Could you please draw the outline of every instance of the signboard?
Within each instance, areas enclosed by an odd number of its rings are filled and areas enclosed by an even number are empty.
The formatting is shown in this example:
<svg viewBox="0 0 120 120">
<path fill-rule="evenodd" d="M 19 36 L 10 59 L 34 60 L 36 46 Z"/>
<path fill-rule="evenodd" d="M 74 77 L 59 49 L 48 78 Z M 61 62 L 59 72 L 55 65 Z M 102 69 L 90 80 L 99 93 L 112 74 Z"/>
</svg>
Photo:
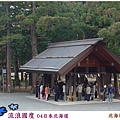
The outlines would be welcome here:
<svg viewBox="0 0 120 120">
<path fill-rule="evenodd" d="M 6 69 L 3 69 L 2 72 L 4 75 L 6 73 Z"/>
</svg>

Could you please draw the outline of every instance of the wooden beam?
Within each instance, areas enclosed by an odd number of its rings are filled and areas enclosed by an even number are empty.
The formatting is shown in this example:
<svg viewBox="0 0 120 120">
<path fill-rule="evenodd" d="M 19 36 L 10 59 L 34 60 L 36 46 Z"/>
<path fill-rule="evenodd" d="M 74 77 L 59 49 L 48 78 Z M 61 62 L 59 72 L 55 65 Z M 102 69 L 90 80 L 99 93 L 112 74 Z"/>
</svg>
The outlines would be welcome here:
<svg viewBox="0 0 120 120">
<path fill-rule="evenodd" d="M 100 63 L 92 64 L 88 64 L 86 65 L 85 63 L 81 63 L 80 67 L 95 67 L 104 66 L 108 66 L 109 68 L 110 64 L 108 63 L 104 64 L 106 63 L 102 63 L 98 64 Z"/>
<path fill-rule="evenodd" d="M 106 60 L 107 59 L 102 56 L 97 52 L 97 53 L 94 52 L 92 53 L 84 59 L 83 60 L 78 62 L 79 64 L 76 66 L 83 67 L 92 67 L 105 66 L 111 66 L 111 63 Z"/>
<path fill-rule="evenodd" d="M 98 50 L 97 52 L 95 51 L 94 51 L 91 56 L 101 63 L 103 63 L 107 61 L 107 59 L 102 55 L 104 54 L 100 54 Z"/>
<path fill-rule="evenodd" d="M 120 70 L 120 64 L 117 63 L 114 58 L 113 58 L 103 49 L 101 49 L 103 48 L 99 46 L 99 54 L 103 55 L 107 60 L 107 61 L 111 63 L 111 66 L 114 65 L 116 69 Z"/>
</svg>

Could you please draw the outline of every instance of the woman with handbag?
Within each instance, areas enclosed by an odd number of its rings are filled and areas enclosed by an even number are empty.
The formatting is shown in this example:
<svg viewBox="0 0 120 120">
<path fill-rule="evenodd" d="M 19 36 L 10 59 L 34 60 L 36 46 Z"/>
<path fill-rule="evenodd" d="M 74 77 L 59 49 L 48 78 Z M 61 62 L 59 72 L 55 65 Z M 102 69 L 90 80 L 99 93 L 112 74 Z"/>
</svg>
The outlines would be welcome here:
<svg viewBox="0 0 120 120">
<path fill-rule="evenodd" d="M 106 98 L 107 87 L 105 84 L 104 86 L 101 90 L 102 100 L 104 103 Z"/>
</svg>

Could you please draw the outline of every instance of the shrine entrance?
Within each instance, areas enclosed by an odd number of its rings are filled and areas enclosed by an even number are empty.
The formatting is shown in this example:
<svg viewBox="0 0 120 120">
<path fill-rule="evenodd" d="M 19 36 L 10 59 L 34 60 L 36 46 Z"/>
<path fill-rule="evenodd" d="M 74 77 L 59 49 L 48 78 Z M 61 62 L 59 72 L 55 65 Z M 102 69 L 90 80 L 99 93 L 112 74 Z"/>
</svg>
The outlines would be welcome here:
<svg viewBox="0 0 120 120">
<path fill-rule="evenodd" d="M 96 38 L 92 39 L 89 39 L 73 41 L 61 42 L 50 44 L 47 49 L 31 60 L 20 68 L 20 70 L 32 73 L 41 74 L 39 75 L 43 77 L 42 80 L 43 80 L 45 85 L 49 83 L 52 88 L 55 80 L 56 81 L 66 83 L 65 90 L 67 97 L 73 100 L 74 102 L 76 99 L 76 86 L 79 82 L 82 83 L 86 82 L 89 77 L 90 79 L 90 75 L 95 76 L 99 91 L 100 92 L 101 87 L 106 84 L 107 85 L 113 82 L 116 89 L 115 94 L 117 97 L 119 94 L 119 89 L 118 91 L 119 86 L 118 81 L 118 75 L 120 72 L 120 58 L 114 53 L 108 49 L 104 43 L 104 39 L 102 38 Z M 33 83 L 32 86 L 35 86 L 35 84 L 38 79 L 34 80 L 32 79 Z M 91 80 L 93 80 L 92 77 Z M 111 80 L 115 79 L 114 80 L 114 81 Z"/>
</svg>

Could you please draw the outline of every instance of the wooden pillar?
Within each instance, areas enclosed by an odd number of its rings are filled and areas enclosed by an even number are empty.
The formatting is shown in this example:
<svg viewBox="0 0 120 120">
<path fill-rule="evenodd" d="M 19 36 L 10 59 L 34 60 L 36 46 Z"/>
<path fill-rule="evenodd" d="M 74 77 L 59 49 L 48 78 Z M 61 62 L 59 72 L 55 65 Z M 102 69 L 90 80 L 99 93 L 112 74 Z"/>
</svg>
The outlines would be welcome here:
<svg viewBox="0 0 120 120">
<path fill-rule="evenodd" d="M 113 73 L 114 77 L 114 81 L 115 93 L 115 97 L 118 97 L 119 95 L 118 86 L 117 73 Z"/>
<path fill-rule="evenodd" d="M 74 68 L 74 76 L 73 89 L 73 101 L 76 101 L 76 83 L 77 79 L 76 68 Z"/>
<path fill-rule="evenodd" d="M 110 73 L 106 73 L 106 85 L 107 85 L 111 84 L 111 80 L 112 74 Z"/>
<path fill-rule="evenodd" d="M 38 73 L 32 73 L 32 90 L 31 88 L 30 93 L 35 93 L 36 87 L 36 82 L 38 78 Z"/>
<path fill-rule="evenodd" d="M 29 73 L 29 85 L 32 86 L 32 73 Z"/>
<path fill-rule="evenodd" d="M 55 77 L 53 73 L 51 76 L 51 86 L 49 87 L 53 88 Z"/>
<path fill-rule="evenodd" d="M 70 99 L 72 96 L 71 88 L 72 86 L 72 75 L 70 73 L 69 78 L 69 93 Z"/>
<path fill-rule="evenodd" d="M 49 84 L 51 87 L 51 76 L 53 75 L 49 74 L 44 74 L 45 78 L 44 76 L 44 84 L 45 86 Z"/>
<path fill-rule="evenodd" d="M 104 84 L 103 77 L 103 72 L 102 74 L 103 69 L 100 67 L 98 67 L 97 70 L 98 71 L 97 80 L 96 80 L 98 84 L 98 95 L 101 100 L 101 96 L 100 91 Z"/>
<path fill-rule="evenodd" d="M 101 86 L 101 81 L 100 76 L 97 75 L 96 82 L 97 80 L 98 88 L 98 94 L 100 92 Z"/>
<path fill-rule="evenodd" d="M 100 91 L 100 90 L 102 86 L 102 74 L 99 72 L 101 72 L 101 68 L 99 67 L 97 67 L 97 72 L 98 72 L 96 80 L 98 85 L 98 95 Z"/>
<path fill-rule="evenodd" d="M 100 82 L 101 80 L 101 87 L 105 86 L 104 85 L 104 80 L 103 73 L 100 74 L 100 80 L 101 78 Z"/>
<path fill-rule="evenodd" d="M 106 73 L 104 71 L 102 74 L 102 86 L 106 85 L 107 83 L 106 77 Z"/>
<path fill-rule="evenodd" d="M 101 73 L 99 77 L 98 75 L 96 79 L 98 86 L 98 95 L 101 100 L 101 96 L 100 91 L 102 87 L 101 80 L 102 78 Z"/>
<path fill-rule="evenodd" d="M 101 72 L 102 80 L 101 78 L 102 85 L 103 87 L 106 83 L 106 74 L 105 67 L 101 67 Z"/>
<path fill-rule="evenodd" d="M 112 75 L 109 73 L 104 72 L 102 73 L 101 74 L 101 87 L 103 87 L 104 85 L 108 85 L 107 86 L 111 83 L 111 79 Z"/>
</svg>

